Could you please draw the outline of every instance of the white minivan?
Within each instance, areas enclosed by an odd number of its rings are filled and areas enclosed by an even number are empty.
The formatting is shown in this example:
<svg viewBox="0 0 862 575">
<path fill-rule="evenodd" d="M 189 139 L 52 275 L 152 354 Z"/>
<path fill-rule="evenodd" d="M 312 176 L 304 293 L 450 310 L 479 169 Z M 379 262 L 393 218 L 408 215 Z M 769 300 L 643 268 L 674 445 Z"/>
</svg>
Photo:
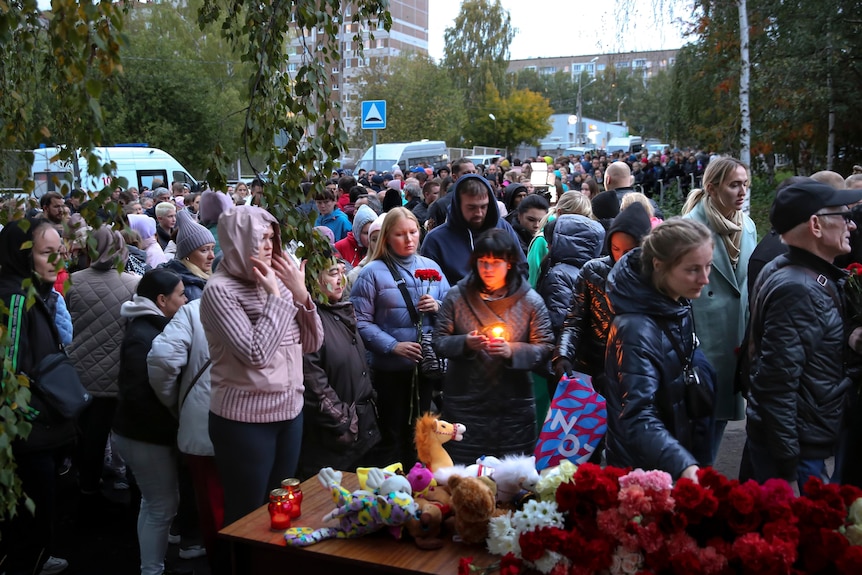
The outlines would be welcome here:
<svg viewBox="0 0 862 575">
<path fill-rule="evenodd" d="M 63 186 L 67 186 L 65 192 L 79 187 L 89 191 L 98 191 L 110 185 L 120 178 L 125 179 L 124 187 L 136 187 L 140 190 L 145 186 L 152 189 L 153 180 L 159 179 L 169 187 L 172 181 L 188 183 L 191 187 L 197 183 L 187 170 L 172 156 L 163 150 L 142 145 L 123 146 L 94 148 L 94 152 L 100 159 L 102 164 L 113 162 L 117 167 L 111 175 L 102 173 L 95 177 L 88 174 L 86 155 L 78 154 L 78 162 L 62 161 L 57 158 L 61 148 L 53 147 L 40 148 L 33 150 L 34 158 L 32 169 L 32 177 L 35 183 L 34 196 L 38 198 L 49 191 L 57 191 L 63 193 Z"/>
<path fill-rule="evenodd" d="M 396 166 L 406 174 L 409 169 L 421 165 L 425 165 L 437 169 L 446 165 L 448 149 L 445 142 L 441 141 L 422 140 L 406 143 L 388 143 L 376 145 L 376 163 L 374 156 L 374 146 L 368 149 L 356 165 L 355 172 L 362 168 L 368 171 L 375 170 L 379 173 L 392 172 Z"/>
</svg>

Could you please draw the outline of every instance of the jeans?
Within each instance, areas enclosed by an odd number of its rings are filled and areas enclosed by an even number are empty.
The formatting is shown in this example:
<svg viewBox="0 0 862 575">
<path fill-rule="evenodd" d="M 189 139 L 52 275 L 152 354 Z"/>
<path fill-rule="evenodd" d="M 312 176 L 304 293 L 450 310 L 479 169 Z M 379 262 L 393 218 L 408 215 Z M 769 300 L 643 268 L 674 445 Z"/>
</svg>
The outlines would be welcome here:
<svg viewBox="0 0 862 575">
<path fill-rule="evenodd" d="M 769 448 L 760 445 L 748 439 L 743 450 L 739 480 L 743 482 L 752 478 L 760 484 L 771 478 L 778 478 L 777 466 Z M 801 493 L 805 484 L 812 475 L 828 483 L 829 479 L 824 460 L 820 459 L 799 459 L 796 472 L 796 480 Z"/>
<path fill-rule="evenodd" d="M 227 419 L 209 412 L 209 434 L 214 447 L 216 463 L 224 491 L 225 503 L 225 526 L 235 522 L 267 502 L 269 491 L 278 487 L 283 479 L 295 476 L 301 447 L 303 424 L 302 413 L 292 420 L 268 423 L 247 423 Z"/>
<path fill-rule="evenodd" d="M 142 495 L 137 525 L 141 562 L 141 575 L 161 575 L 164 570 L 164 560 L 168 545 L 171 524 L 176 514 L 179 502 L 179 494 L 175 447 L 153 444 L 130 439 L 115 433 L 115 441 L 134 476 Z"/>
</svg>

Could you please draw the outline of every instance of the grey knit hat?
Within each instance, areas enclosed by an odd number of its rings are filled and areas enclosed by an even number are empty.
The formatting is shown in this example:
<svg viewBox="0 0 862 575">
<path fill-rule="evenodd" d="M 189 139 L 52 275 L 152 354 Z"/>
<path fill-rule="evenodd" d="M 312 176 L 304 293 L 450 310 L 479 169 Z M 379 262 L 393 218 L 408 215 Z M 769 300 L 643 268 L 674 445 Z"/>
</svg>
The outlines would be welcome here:
<svg viewBox="0 0 862 575">
<path fill-rule="evenodd" d="M 217 224 L 220 215 L 225 211 L 233 207 L 234 203 L 228 195 L 220 192 L 215 192 L 211 190 L 206 190 L 201 195 L 199 207 L 199 221 L 206 226 Z"/>
<path fill-rule="evenodd" d="M 377 215 L 373 210 L 366 205 L 361 205 L 356 211 L 354 215 L 352 230 L 357 244 L 362 247 L 366 247 L 361 240 L 361 231 L 364 226 L 371 223 L 376 219 Z"/>
<path fill-rule="evenodd" d="M 216 243 L 213 234 L 206 228 L 200 224 L 194 221 L 189 211 L 184 209 L 177 212 L 176 259 L 183 259 L 195 250 L 204 245 L 210 243 Z"/>
</svg>

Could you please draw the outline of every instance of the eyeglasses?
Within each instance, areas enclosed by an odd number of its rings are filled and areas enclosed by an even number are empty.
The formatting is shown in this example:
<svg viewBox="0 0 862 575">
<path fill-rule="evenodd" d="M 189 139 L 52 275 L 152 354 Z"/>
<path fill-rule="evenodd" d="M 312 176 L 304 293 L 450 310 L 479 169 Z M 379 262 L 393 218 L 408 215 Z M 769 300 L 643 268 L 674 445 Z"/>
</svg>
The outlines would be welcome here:
<svg viewBox="0 0 862 575">
<path fill-rule="evenodd" d="M 852 211 L 846 211 L 842 212 L 838 212 L 824 213 L 815 214 L 820 217 L 825 216 L 838 216 L 843 217 L 844 221 L 848 224 L 853 222 L 853 215 Z"/>
</svg>

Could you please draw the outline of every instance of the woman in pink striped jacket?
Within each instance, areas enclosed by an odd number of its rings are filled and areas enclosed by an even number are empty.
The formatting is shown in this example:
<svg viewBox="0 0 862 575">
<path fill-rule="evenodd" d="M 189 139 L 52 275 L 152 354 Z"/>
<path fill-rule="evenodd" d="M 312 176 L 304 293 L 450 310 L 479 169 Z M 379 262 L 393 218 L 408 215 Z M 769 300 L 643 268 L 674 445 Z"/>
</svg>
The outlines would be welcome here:
<svg viewBox="0 0 862 575">
<path fill-rule="evenodd" d="M 280 481 L 295 474 L 301 445 L 303 396 L 302 354 L 319 350 L 323 340 L 323 329 L 314 304 L 305 287 L 305 264 L 299 266 L 282 254 L 277 220 L 265 210 L 252 206 L 238 206 L 223 213 L 218 220 L 218 233 L 224 258 L 207 284 L 201 300 L 201 319 L 208 341 L 212 360 L 209 432 L 225 494 L 225 525 L 238 520 L 264 503 L 269 491 L 278 486 Z"/>
</svg>

